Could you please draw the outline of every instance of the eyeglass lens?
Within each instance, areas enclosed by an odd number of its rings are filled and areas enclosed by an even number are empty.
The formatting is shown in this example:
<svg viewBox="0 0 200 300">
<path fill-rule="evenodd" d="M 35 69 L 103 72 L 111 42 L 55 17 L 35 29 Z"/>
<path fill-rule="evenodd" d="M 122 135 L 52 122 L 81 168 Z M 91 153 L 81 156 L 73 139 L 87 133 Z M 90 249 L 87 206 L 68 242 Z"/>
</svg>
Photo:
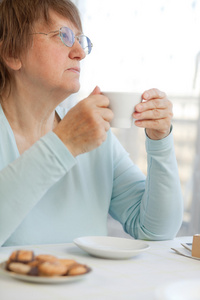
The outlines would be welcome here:
<svg viewBox="0 0 200 300">
<path fill-rule="evenodd" d="M 60 36 L 62 41 L 66 46 L 71 47 L 72 47 L 75 41 L 75 40 L 75 36 L 73 32 L 70 28 L 66 27 L 62 27 L 60 30 Z M 79 43 L 86 54 L 90 54 L 92 47 L 92 45 L 90 39 L 84 35 L 79 35 L 81 36 L 76 37 L 78 39 Z"/>
</svg>

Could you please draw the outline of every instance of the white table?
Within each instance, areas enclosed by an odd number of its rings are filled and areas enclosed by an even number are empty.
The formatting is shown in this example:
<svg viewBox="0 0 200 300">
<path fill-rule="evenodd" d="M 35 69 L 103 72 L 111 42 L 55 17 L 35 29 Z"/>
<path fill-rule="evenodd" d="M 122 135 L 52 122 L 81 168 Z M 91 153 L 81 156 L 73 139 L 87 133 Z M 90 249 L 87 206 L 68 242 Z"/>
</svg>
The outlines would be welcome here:
<svg viewBox="0 0 200 300">
<path fill-rule="evenodd" d="M 126 260 L 115 260 L 101 259 L 90 256 L 72 243 L 68 244 L 50 245 L 41 245 L 25 247 L 6 247 L 0 248 L 0 261 L 6 260 L 12 251 L 16 249 L 30 249 L 35 250 L 36 254 L 45 253 L 67 258 L 72 258 L 81 263 L 89 265 L 94 271 L 84 279 L 79 281 L 52 285 L 46 284 L 39 284 L 20 281 L 0 275 L 0 300 L 13 300 L 17 299 L 24 300 L 62 300 L 66 299 L 73 300 L 78 300 L 82 299 L 87 300 L 134 300 L 156 300 L 155 291 L 159 286 L 167 284 L 183 279 L 200 278 L 200 261 L 181 256 L 172 251 L 170 247 L 180 247 L 180 243 L 192 242 L 192 237 L 181 237 L 174 240 L 158 242 L 148 242 L 150 249 L 133 258 Z"/>
</svg>

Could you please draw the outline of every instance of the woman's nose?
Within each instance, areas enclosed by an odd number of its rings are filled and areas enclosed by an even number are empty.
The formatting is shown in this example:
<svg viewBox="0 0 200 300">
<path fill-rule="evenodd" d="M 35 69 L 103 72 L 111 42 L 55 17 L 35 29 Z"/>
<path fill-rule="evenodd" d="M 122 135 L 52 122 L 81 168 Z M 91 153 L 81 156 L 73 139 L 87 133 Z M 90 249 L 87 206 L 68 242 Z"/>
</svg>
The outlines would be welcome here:
<svg viewBox="0 0 200 300">
<path fill-rule="evenodd" d="M 84 50 L 81 46 L 77 38 L 76 37 L 74 44 L 71 48 L 70 55 L 70 57 L 74 59 L 75 58 L 79 60 L 81 60 L 85 58 L 86 56 L 86 54 Z"/>
</svg>

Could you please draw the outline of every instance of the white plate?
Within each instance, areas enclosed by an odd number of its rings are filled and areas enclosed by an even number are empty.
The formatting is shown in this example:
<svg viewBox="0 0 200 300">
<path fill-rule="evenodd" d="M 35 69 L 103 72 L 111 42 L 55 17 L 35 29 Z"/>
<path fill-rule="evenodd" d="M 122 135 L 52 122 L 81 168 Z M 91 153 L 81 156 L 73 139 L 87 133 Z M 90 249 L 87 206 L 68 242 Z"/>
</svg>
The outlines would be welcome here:
<svg viewBox="0 0 200 300">
<path fill-rule="evenodd" d="M 82 237 L 74 239 L 74 243 L 83 250 L 94 256 L 103 258 L 118 259 L 125 259 L 130 258 L 137 255 L 146 250 L 149 249 L 149 245 L 142 241 L 123 238 L 103 236 L 85 236 L 87 237 Z"/>
<path fill-rule="evenodd" d="M 200 279 L 193 279 L 189 280 L 184 280 L 172 283 L 166 286 L 159 288 L 156 292 L 156 299 L 161 300 L 200 300 Z"/>
<path fill-rule="evenodd" d="M 91 272 L 91 268 L 89 271 L 89 272 L 82 275 L 72 276 L 61 276 L 47 277 L 37 276 L 23 275 L 8 271 L 5 268 L 6 262 L 2 262 L 1 264 L 0 262 L 0 274 L 14 278 L 19 280 L 31 282 L 40 283 L 47 283 L 51 284 L 58 283 L 65 283 L 73 281 L 76 281 L 85 278 Z"/>
</svg>

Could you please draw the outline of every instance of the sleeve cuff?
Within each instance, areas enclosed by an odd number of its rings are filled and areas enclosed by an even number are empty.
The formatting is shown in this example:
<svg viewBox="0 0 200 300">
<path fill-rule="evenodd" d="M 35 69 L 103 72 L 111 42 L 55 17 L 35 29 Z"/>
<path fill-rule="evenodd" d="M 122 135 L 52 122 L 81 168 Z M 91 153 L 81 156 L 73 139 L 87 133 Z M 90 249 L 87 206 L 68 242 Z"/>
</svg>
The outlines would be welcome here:
<svg viewBox="0 0 200 300">
<path fill-rule="evenodd" d="M 152 151 L 156 151 L 164 149 L 168 149 L 172 147 L 173 147 L 174 144 L 172 130 L 173 130 L 173 126 L 171 125 L 170 131 L 169 135 L 164 138 L 160 140 L 153 140 L 148 137 L 145 129 L 146 139 L 146 151 L 148 152 Z"/>
<path fill-rule="evenodd" d="M 41 140 L 46 146 L 54 155 L 62 166 L 64 167 L 66 171 L 68 171 L 76 164 L 76 160 L 74 157 L 64 144 L 54 132 L 50 132 L 45 135 L 45 136 L 41 138 Z"/>
</svg>

